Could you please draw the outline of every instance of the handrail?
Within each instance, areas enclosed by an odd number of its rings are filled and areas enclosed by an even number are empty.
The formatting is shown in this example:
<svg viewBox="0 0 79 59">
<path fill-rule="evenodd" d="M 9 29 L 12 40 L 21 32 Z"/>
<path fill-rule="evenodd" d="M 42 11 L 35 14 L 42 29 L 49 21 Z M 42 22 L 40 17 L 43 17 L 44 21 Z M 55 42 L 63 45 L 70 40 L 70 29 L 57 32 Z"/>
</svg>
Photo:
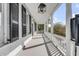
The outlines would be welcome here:
<svg viewBox="0 0 79 59">
<path fill-rule="evenodd" d="M 57 48 L 57 49 L 63 56 L 66 55 L 62 53 L 56 45 L 55 47 L 55 44 L 51 41 L 55 48 Z M 44 35 L 45 37 L 50 40 L 50 39 L 45 33 Z"/>
<path fill-rule="evenodd" d="M 60 50 L 61 50 L 61 51 L 65 56 L 66 54 L 65 55 L 66 51 L 66 44 L 64 39 L 62 43 L 62 40 L 59 40 L 53 37 L 53 39 L 50 38 L 52 34 L 51 33 L 47 33 L 47 35 L 44 33 L 47 37 L 47 38 L 51 40 L 56 47 Z M 49 34 L 50 34 L 50 35 L 49 36 Z M 63 42 L 64 42 L 64 43 L 63 44 Z"/>
</svg>

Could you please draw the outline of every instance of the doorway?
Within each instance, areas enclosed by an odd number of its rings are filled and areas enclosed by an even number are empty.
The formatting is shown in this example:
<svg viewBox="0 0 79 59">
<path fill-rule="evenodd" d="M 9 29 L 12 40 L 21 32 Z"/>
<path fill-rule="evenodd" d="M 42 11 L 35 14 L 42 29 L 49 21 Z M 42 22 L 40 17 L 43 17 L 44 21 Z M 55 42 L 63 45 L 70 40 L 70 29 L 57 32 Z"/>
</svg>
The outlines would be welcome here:
<svg viewBox="0 0 79 59">
<path fill-rule="evenodd" d="M 44 31 L 44 24 L 38 24 L 38 33 L 43 33 Z"/>
</svg>

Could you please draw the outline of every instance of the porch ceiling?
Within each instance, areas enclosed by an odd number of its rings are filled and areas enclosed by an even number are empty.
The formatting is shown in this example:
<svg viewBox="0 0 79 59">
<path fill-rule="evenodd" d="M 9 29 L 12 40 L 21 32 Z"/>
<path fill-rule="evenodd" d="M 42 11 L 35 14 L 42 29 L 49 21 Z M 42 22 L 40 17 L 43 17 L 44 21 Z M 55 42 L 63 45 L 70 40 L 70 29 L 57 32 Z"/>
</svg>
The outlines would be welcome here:
<svg viewBox="0 0 79 59">
<path fill-rule="evenodd" d="M 59 4 L 55 3 L 45 3 L 46 5 L 46 12 L 43 14 L 38 13 L 38 7 L 40 3 L 26 3 L 27 6 L 31 14 L 35 20 L 38 24 L 44 24 L 45 23 L 47 19 L 49 19 L 51 15 Z"/>
</svg>

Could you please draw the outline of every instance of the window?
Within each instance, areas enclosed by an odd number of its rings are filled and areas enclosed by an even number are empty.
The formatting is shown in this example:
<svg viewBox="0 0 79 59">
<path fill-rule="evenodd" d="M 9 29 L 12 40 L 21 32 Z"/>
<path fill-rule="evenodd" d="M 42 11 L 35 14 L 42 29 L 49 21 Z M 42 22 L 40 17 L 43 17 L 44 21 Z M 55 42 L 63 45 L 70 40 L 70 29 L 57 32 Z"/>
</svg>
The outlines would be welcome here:
<svg viewBox="0 0 79 59">
<path fill-rule="evenodd" d="M 19 4 L 17 3 L 10 3 L 10 17 L 9 21 L 10 29 L 10 40 L 8 40 L 12 42 L 18 39 L 19 35 Z"/>
<path fill-rule="evenodd" d="M 61 4 L 60 6 L 55 12 L 53 16 L 54 29 L 53 30 L 55 31 L 52 31 L 56 34 L 63 36 L 65 36 L 65 25 L 66 21 L 65 23 L 66 17 L 66 4 L 64 3 L 65 4 Z"/>
<path fill-rule="evenodd" d="M 23 37 L 26 36 L 26 10 L 24 6 L 22 6 L 22 35 Z"/>
</svg>

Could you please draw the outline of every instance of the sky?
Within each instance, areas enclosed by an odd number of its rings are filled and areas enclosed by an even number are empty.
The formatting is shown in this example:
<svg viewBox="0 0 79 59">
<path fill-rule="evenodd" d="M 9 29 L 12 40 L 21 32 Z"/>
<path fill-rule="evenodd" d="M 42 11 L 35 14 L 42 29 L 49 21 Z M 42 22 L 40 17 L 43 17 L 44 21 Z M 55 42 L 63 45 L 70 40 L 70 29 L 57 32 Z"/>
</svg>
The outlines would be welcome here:
<svg viewBox="0 0 79 59">
<path fill-rule="evenodd" d="M 62 24 L 65 25 L 66 23 L 66 4 L 64 2 L 56 11 L 53 16 L 53 22 L 56 23 L 57 23 L 57 22 Z M 74 15 L 79 13 L 79 4 L 75 3 L 72 3 L 72 17 L 74 17 Z"/>
<path fill-rule="evenodd" d="M 66 14 L 66 9 L 65 5 L 67 4 L 62 4 L 55 12 L 53 16 L 53 22 L 55 23 L 59 22 L 63 24 L 65 24 Z"/>
<path fill-rule="evenodd" d="M 72 6 L 72 16 L 73 18 L 75 14 L 79 14 L 79 3 L 73 3 Z"/>
</svg>

